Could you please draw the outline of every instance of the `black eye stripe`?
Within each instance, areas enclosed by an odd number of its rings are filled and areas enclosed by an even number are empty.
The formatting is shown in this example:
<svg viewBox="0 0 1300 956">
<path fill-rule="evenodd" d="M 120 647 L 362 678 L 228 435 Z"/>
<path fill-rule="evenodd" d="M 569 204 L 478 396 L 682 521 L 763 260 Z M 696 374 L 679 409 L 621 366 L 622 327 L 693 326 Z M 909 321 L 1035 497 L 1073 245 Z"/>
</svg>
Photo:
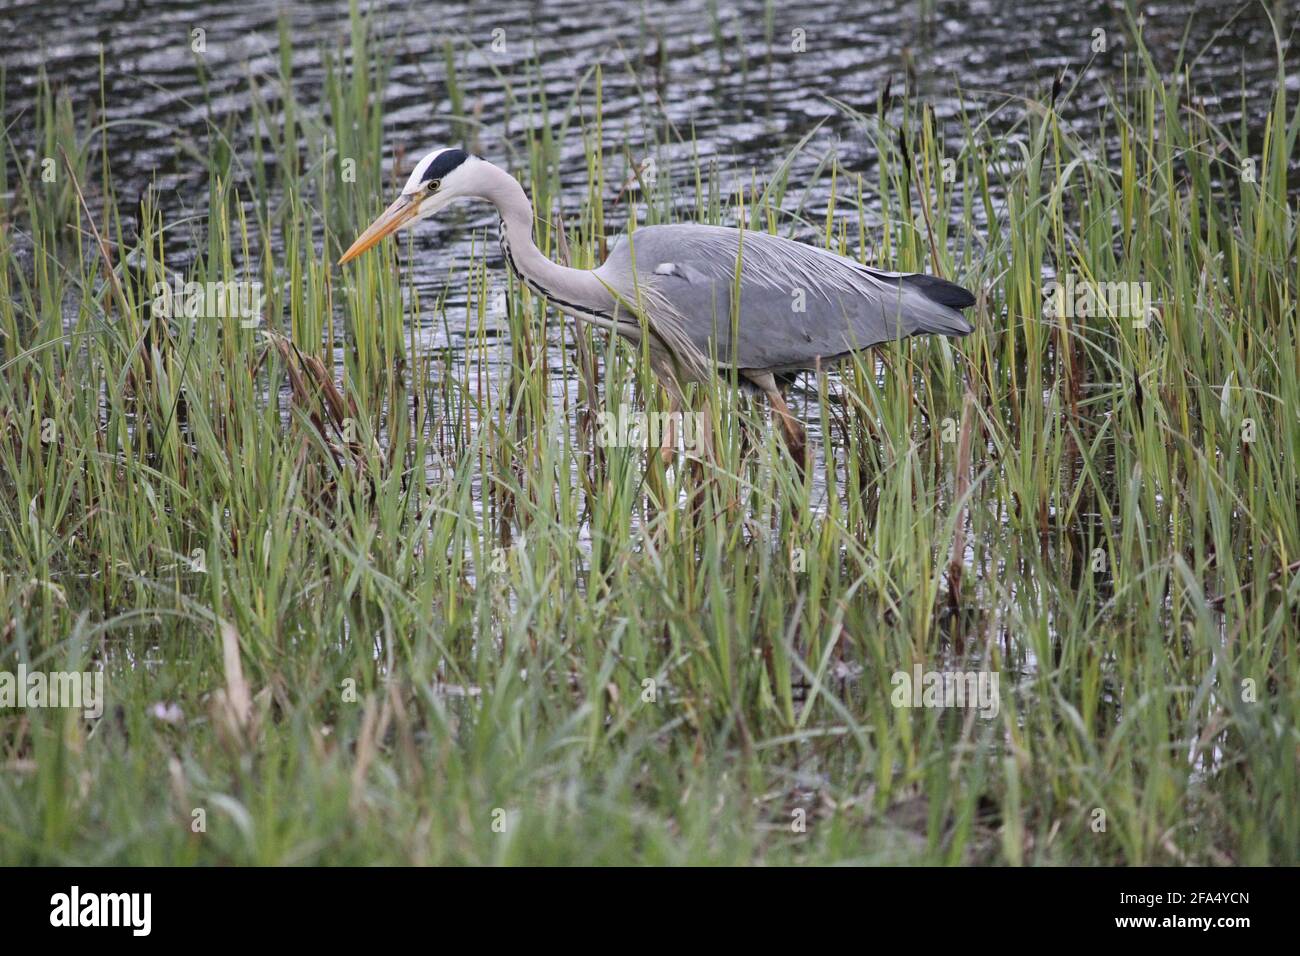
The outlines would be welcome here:
<svg viewBox="0 0 1300 956">
<path fill-rule="evenodd" d="M 426 182 L 443 179 L 453 170 L 459 166 L 470 156 L 466 151 L 459 149 L 447 149 L 438 155 L 424 172 L 421 180 Z"/>
</svg>

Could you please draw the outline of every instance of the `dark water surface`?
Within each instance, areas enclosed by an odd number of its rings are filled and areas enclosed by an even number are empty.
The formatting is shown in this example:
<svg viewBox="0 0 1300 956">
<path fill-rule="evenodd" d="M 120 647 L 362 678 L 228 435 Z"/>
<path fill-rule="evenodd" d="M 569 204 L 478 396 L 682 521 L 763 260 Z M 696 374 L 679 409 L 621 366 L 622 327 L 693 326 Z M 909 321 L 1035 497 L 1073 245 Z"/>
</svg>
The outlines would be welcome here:
<svg viewBox="0 0 1300 956">
<path fill-rule="evenodd" d="M 1077 123 L 1090 124 L 1104 107 L 1107 81 L 1119 81 L 1126 47 L 1125 3 L 1058 0 L 903 0 L 770 4 L 755 0 L 679 3 L 645 2 L 376 2 L 366 5 L 394 65 L 385 95 L 387 150 L 404 152 L 406 166 L 432 147 L 455 142 L 443 49 L 452 40 L 465 104 L 481 123 L 477 144 L 487 158 L 507 165 L 521 142 L 522 109 L 511 118 L 498 71 L 521 97 L 535 86 L 535 60 L 552 104 L 566 104 L 578 78 L 595 62 L 604 65 L 604 147 L 621 168 L 623 151 L 647 141 L 647 99 L 708 157 L 743 180 L 769 171 L 813 124 L 825 120 L 800 163 L 806 171 L 833 149 L 845 168 L 870 176 L 875 162 L 869 142 L 828 97 L 870 113 L 888 83 L 895 94 L 912 93 L 951 121 L 963 103 L 978 110 L 1020 95 L 1040 96 L 1063 69 L 1068 83 L 1087 63 L 1088 76 L 1066 109 Z M 195 2 L 191 0 L 5 0 L 0 6 L 0 59 L 6 70 L 6 124 L 23 154 L 31 147 L 38 68 L 71 94 L 81 124 L 100 113 L 100 48 L 105 62 L 104 98 L 113 171 L 121 196 L 131 197 L 153 178 L 161 189 L 164 212 L 176 217 L 206 198 L 202 172 L 178 144 L 206 142 L 209 100 L 217 116 L 250 114 L 249 77 L 274 87 L 279 66 L 279 20 L 287 18 L 294 48 L 294 83 L 306 104 L 322 84 L 322 49 L 346 49 L 349 31 L 347 2 Z M 1296 23 L 1295 0 L 1247 3 L 1169 0 L 1139 4 L 1146 41 L 1163 68 L 1173 68 L 1179 48 L 1186 49 L 1196 90 L 1211 112 L 1227 118 L 1240 115 L 1244 87 L 1247 113 L 1263 113 L 1276 74 L 1270 11 L 1286 41 Z M 567 184 L 585 187 L 584 145 L 573 137 L 563 146 L 561 170 Z M 429 249 L 468 240 L 464 230 L 426 223 L 420 241 Z M 205 30 L 204 87 L 198 76 L 190 32 Z M 669 144 L 667 161 L 689 162 L 689 146 Z M 1104 30 L 1107 52 L 1093 55 L 1097 30 Z M 800 30 L 806 52 L 792 52 Z M 1296 63 L 1296 44 L 1290 43 L 1287 60 Z"/>
</svg>

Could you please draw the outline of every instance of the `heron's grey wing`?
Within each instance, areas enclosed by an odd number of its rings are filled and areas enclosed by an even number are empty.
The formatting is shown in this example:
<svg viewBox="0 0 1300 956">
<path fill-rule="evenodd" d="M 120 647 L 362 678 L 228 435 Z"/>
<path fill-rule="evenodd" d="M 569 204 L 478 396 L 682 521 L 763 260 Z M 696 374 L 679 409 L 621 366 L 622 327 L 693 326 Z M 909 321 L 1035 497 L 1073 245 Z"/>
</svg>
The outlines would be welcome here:
<svg viewBox="0 0 1300 956">
<path fill-rule="evenodd" d="M 625 283 L 633 276 L 652 324 L 674 326 L 705 356 L 714 356 L 719 363 L 740 368 L 787 370 L 806 368 L 885 341 L 921 333 L 966 334 L 972 329 L 958 310 L 973 303 L 973 296 L 957 285 L 926 275 L 879 272 L 831 252 L 765 233 L 686 224 L 642 227 L 616 246 L 601 271 Z M 734 291 L 740 288 L 739 307 L 733 311 Z"/>
</svg>

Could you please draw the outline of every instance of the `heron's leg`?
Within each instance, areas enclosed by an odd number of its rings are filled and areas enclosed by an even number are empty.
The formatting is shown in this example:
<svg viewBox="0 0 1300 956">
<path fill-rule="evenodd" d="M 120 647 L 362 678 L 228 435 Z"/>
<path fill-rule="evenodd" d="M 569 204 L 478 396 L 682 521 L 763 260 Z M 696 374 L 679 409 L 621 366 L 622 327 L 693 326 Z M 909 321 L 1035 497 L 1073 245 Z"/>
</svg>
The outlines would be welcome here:
<svg viewBox="0 0 1300 956">
<path fill-rule="evenodd" d="M 671 464 L 676 454 L 676 418 L 682 409 L 682 405 L 677 396 L 670 390 L 668 404 L 668 416 L 660 435 L 660 453 L 662 461 L 666 465 Z"/>
<path fill-rule="evenodd" d="M 711 402 L 706 392 L 701 401 L 702 408 L 701 412 L 702 418 L 698 430 L 698 439 L 702 447 L 702 457 L 716 467 L 719 463 L 716 453 L 713 438 L 713 419 Z"/>
<path fill-rule="evenodd" d="M 676 457 L 676 414 L 682 412 L 687 406 L 686 400 L 671 364 L 667 361 L 651 355 L 651 367 L 668 395 L 669 415 L 667 425 L 660 433 L 660 456 L 665 465 L 671 464 Z"/>
<path fill-rule="evenodd" d="M 788 449 L 792 457 L 802 471 L 807 465 L 806 431 L 795 415 L 790 410 L 771 373 L 758 373 L 746 372 L 747 377 L 764 392 L 774 412 L 774 417 L 781 430 Z"/>
<path fill-rule="evenodd" d="M 774 388 L 767 396 L 775 411 L 789 451 L 792 457 L 801 470 L 807 465 L 806 429 L 790 410 L 780 390 Z"/>
<path fill-rule="evenodd" d="M 750 415 L 756 408 L 755 398 L 750 393 L 743 393 L 741 397 L 746 414 L 742 415 L 740 419 L 740 458 L 742 462 L 747 460 L 749 456 L 761 442 L 756 439 Z"/>
</svg>

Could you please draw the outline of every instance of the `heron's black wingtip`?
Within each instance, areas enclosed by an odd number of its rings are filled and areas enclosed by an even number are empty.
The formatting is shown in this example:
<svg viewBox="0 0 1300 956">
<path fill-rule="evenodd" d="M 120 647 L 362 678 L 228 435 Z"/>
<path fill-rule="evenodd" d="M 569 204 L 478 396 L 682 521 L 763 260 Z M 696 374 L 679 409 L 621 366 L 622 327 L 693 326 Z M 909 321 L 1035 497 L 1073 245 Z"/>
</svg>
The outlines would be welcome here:
<svg viewBox="0 0 1300 956">
<path fill-rule="evenodd" d="M 912 274 L 904 277 L 903 282 L 920 292 L 933 302 L 954 309 L 965 309 L 975 304 L 975 296 L 968 290 L 954 283 L 933 276 L 922 274 Z"/>
</svg>

